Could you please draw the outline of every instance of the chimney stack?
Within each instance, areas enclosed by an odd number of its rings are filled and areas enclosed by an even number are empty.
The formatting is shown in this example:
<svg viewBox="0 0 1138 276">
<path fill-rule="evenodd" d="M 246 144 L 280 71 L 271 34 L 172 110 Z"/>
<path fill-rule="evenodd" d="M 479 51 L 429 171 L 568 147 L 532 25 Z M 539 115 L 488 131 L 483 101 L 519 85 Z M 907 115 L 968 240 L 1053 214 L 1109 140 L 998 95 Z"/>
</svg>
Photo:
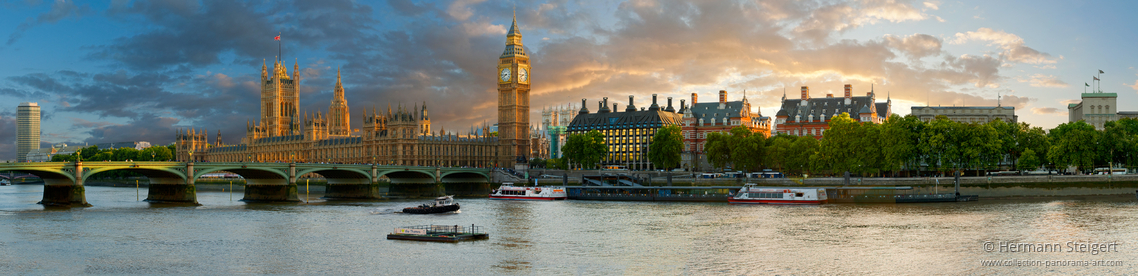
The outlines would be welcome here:
<svg viewBox="0 0 1138 276">
<path fill-rule="evenodd" d="M 726 103 L 727 94 L 726 90 L 720 90 L 719 93 L 719 103 L 724 104 Z"/>
<path fill-rule="evenodd" d="M 697 97 L 698 99 L 697 93 L 691 93 L 691 97 L 693 106 L 697 103 Z"/>
<path fill-rule="evenodd" d="M 670 112 L 675 112 L 675 110 L 672 105 L 672 97 L 667 97 L 667 106 L 665 110 L 665 111 Z"/>
<path fill-rule="evenodd" d="M 687 110 L 686 106 L 685 99 L 680 99 L 681 107 L 680 106 L 680 111 L 683 112 L 686 108 Z"/>
<path fill-rule="evenodd" d="M 850 84 L 845 84 L 844 87 L 844 97 L 848 99 L 852 97 L 852 85 Z"/>
<path fill-rule="evenodd" d="M 657 96 L 657 94 L 652 94 L 652 104 L 649 108 L 649 110 L 654 111 L 656 111 L 660 109 L 658 105 Z"/>
<path fill-rule="evenodd" d="M 634 105 L 634 97 L 633 95 L 629 95 L 629 103 L 627 107 L 626 108 L 626 112 L 632 112 L 636 111 L 636 107 Z"/>
<path fill-rule="evenodd" d="M 801 99 L 804 101 L 809 99 L 809 90 L 808 86 L 802 86 L 801 89 Z"/>
</svg>

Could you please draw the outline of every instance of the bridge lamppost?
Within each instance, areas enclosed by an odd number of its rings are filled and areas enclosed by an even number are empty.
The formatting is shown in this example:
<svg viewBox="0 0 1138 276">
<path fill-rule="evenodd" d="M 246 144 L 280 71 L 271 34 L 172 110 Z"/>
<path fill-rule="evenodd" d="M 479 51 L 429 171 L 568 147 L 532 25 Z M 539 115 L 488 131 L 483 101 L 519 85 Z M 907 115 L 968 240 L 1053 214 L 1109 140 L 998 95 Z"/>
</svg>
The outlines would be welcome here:
<svg viewBox="0 0 1138 276">
<path fill-rule="evenodd" d="M 247 154 L 247 157 L 246 162 L 251 162 L 252 160 L 252 156 L 251 154 Z"/>
<path fill-rule="evenodd" d="M 190 150 L 188 151 L 189 155 L 189 162 L 194 162 L 193 155 L 194 150 Z"/>
<path fill-rule="evenodd" d="M 152 151 L 151 154 L 152 159 L 149 161 L 153 161 L 151 162 L 155 161 L 154 158 L 155 160 L 156 153 L 155 151 Z"/>
<path fill-rule="evenodd" d="M 297 152 L 294 151 L 290 152 L 290 161 L 291 163 L 295 163 L 295 157 L 296 153 Z"/>
</svg>

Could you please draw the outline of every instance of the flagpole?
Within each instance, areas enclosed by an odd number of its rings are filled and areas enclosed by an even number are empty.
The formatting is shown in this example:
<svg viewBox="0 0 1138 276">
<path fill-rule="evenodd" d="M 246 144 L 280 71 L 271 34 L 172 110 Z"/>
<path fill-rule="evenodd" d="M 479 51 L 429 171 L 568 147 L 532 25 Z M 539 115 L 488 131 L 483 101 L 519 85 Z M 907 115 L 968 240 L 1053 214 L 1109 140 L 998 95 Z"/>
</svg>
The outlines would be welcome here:
<svg viewBox="0 0 1138 276">
<path fill-rule="evenodd" d="M 281 40 L 279 39 L 280 33 L 279 31 L 277 40 L 278 42 L 278 63 L 283 59 L 282 54 L 283 54 L 281 44 Z"/>
</svg>

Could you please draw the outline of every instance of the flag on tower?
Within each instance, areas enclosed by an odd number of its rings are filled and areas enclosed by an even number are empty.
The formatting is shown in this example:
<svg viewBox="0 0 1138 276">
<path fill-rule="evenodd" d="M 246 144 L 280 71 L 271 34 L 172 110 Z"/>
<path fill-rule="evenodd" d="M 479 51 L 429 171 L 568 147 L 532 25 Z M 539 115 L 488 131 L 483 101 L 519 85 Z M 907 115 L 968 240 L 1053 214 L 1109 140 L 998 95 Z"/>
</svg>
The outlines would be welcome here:
<svg viewBox="0 0 1138 276">
<path fill-rule="evenodd" d="M 278 41 L 280 40 L 280 35 L 277 36 L 276 35 L 274 39 Z"/>
<path fill-rule="evenodd" d="M 1089 87 L 1089 84 L 1085 83 L 1085 86 L 1088 87 Z"/>
<path fill-rule="evenodd" d="M 1094 80 L 1099 81 L 1100 79 L 1096 77 L 1093 77 Z"/>
<path fill-rule="evenodd" d="M 1100 69 L 1099 72 L 1100 74 L 1104 74 L 1105 72 L 1104 71 Z"/>
</svg>

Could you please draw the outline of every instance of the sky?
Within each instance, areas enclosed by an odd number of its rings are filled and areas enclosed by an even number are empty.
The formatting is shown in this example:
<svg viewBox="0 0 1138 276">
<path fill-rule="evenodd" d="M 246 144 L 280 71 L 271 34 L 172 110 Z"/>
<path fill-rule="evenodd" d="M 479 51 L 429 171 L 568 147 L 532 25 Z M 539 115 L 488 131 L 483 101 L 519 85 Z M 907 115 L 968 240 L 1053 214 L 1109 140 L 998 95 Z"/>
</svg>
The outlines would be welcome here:
<svg viewBox="0 0 1138 276">
<path fill-rule="evenodd" d="M 247 122 L 258 120 L 260 66 L 281 57 L 290 69 L 300 63 L 302 111 L 328 113 L 337 69 L 341 70 L 354 128 L 360 127 L 363 110 L 427 104 L 435 131 L 466 133 L 472 126 L 496 122 L 496 61 L 505 46 L 505 36 L 515 12 L 532 65 L 531 121 L 538 124 L 542 107 L 578 105 L 584 97 L 593 107 L 604 96 L 623 106 L 629 95 L 637 95 L 637 105 L 648 105 L 651 94 L 688 100 L 693 92 L 706 101 L 715 99 L 718 90 L 727 90 L 731 101 L 746 97 L 763 116 L 774 116 L 784 93 L 798 98 L 798 86 L 810 86 L 812 97 L 841 96 L 844 83 L 853 85 L 856 96 L 874 89 L 879 100 L 892 99 L 894 114 L 908 115 L 911 106 L 992 105 L 1015 106 L 1019 121 L 1049 129 L 1067 121 L 1067 103 L 1077 102 L 1088 84 L 1118 95 L 1119 111 L 1138 111 L 1138 58 L 1135 54 L 1138 1 L 930 1 L 877 0 L 831 1 L 759 0 L 672 1 L 658 0 L 442 1 L 260 0 L 166 0 L 142 1 L 0 0 L 0 143 L 0 160 L 16 159 L 16 110 L 20 102 L 38 102 L 42 107 L 42 145 L 138 141 L 169 145 L 178 129 L 208 129 L 211 141 L 219 130 L 225 143 L 239 143 Z M 1102 69 L 1101 82 L 1091 80 Z"/>
</svg>

